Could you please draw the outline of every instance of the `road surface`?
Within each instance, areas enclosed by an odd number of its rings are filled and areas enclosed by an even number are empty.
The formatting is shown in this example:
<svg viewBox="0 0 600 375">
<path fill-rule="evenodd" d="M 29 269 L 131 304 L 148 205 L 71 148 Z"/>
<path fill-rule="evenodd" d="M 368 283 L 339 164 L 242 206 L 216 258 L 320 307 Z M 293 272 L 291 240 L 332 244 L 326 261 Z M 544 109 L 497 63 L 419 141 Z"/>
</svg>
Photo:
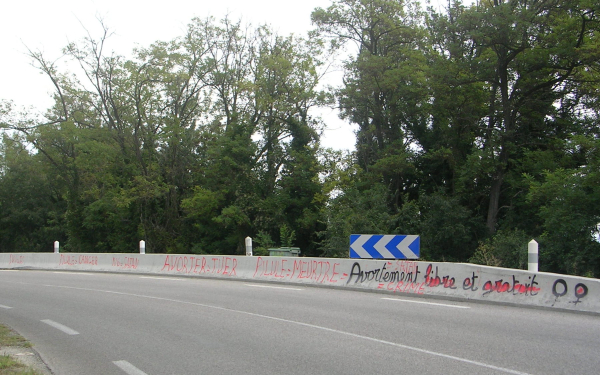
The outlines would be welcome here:
<svg viewBox="0 0 600 375">
<path fill-rule="evenodd" d="M 600 316 L 517 307 L 410 297 L 398 295 L 286 285 L 194 278 L 159 277 L 136 275 L 39 271 L 0 271 L 0 322 L 11 326 L 31 341 L 44 360 L 57 375 L 268 374 L 287 375 L 330 374 L 593 374 L 600 372 Z"/>
</svg>

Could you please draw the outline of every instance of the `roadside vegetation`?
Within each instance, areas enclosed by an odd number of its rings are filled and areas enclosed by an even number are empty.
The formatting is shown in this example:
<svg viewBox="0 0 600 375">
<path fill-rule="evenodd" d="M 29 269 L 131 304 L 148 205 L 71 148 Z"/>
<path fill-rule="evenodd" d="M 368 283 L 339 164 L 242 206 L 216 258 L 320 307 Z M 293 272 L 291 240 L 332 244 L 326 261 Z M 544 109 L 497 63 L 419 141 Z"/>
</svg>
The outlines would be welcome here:
<svg viewBox="0 0 600 375">
<path fill-rule="evenodd" d="M 30 368 L 12 357 L 8 355 L 0 355 L 0 375 L 39 375 L 40 373 Z M 0 349 L 8 347 L 30 348 L 31 344 L 25 339 L 9 328 L 0 324 Z"/>
</svg>

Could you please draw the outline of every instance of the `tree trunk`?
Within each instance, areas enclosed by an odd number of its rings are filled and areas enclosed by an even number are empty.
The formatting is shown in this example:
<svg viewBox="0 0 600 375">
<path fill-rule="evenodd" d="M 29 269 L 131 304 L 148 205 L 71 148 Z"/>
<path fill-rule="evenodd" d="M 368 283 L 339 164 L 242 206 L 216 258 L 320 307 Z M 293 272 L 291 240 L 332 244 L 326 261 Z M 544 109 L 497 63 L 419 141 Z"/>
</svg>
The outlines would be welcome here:
<svg viewBox="0 0 600 375">
<path fill-rule="evenodd" d="M 504 177 L 504 171 L 498 171 L 493 178 L 491 187 L 490 192 L 490 197 L 486 225 L 490 233 L 490 234 L 494 234 L 496 230 L 497 219 L 499 208 L 500 197 L 502 185 Z"/>
</svg>

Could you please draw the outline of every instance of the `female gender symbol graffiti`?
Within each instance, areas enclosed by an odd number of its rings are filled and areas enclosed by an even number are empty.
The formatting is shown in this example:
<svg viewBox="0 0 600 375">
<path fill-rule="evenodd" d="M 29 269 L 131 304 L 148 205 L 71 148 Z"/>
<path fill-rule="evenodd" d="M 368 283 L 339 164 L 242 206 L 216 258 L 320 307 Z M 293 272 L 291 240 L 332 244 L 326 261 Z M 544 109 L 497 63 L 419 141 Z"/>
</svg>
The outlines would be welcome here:
<svg viewBox="0 0 600 375">
<path fill-rule="evenodd" d="M 581 283 L 578 283 L 575 287 L 575 296 L 577 297 L 577 301 L 574 303 L 578 303 L 580 299 L 586 296 L 588 292 L 588 289 L 586 285 Z"/>
<path fill-rule="evenodd" d="M 566 295 L 568 291 L 568 287 L 566 281 L 563 279 L 557 279 L 554 283 L 552 288 L 552 292 L 556 299 Z M 581 299 L 585 297 L 588 293 L 588 288 L 584 283 L 579 283 L 575 285 L 575 290 L 574 294 L 577 299 L 578 300 L 570 302 L 575 304 L 579 303 Z M 558 287 L 559 284 L 562 287 Z"/>
</svg>

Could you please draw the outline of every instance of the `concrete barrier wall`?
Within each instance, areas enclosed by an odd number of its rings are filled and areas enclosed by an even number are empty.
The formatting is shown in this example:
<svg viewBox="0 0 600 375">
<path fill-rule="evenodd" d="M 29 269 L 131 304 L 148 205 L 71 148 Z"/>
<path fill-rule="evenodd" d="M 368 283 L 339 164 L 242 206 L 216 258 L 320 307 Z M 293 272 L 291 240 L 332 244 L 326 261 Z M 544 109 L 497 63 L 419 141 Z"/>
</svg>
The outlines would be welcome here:
<svg viewBox="0 0 600 375">
<path fill-rule="evenodd" d="M 30 269 L 138 273 L 207 277 L 278 282 L 371 290 L 394 294 L 413 294 L 505 303 L 600 313 L 600 280 L 539 272 L 535 273 L 520 270 L 497 268 L 468 264 L 373 260 L 283 257 L 263 257 L 192 255 L 140 254 L 15 253 L 0 255 L 0 269 Z"/>
</svg>

